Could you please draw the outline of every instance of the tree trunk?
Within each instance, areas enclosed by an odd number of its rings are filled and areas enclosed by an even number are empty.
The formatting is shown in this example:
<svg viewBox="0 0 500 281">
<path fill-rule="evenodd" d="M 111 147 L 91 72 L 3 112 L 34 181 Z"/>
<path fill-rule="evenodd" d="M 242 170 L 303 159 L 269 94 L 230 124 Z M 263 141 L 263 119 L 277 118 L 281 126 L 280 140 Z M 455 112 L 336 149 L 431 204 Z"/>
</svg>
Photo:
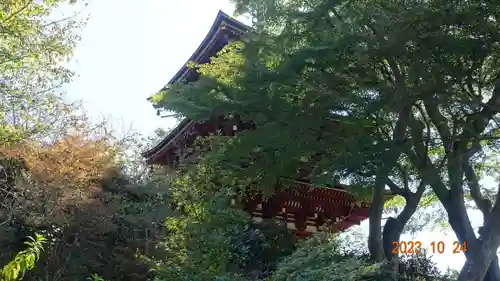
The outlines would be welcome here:
<svg viewBox="0 0 500 281">
<path fill-rule="evenodd" d="M 448 212 L 449 216 L 449 221 L 455 232 L 460 243 L 466 242 L 468 246 L 465 254 L 467 258 L 465 265 L 462 269 L 458 281 L 481 281 L 485 280 L 492 281 L 499 281 L 498 276 L 499 272 L 498 267 L 498 258 L 496 252 L 500 244 L 500 221 L 496 219 L 488 220 L 480 232 L 479 239 L 474 238 L 473 241 L 464 238 L 464 229 L 461 225 L 461 221 L 456 217 L 453 216 L 453 213 Z M 496 204 L 491 213 L 493 218 L 500 210 L 500 205 Z"/>
<path fill-rule="evenodd" d="M 385 200 L 384 195 L 387 182 L 389 178 L 389 174 L 400 157 L 403 151 L 404 144 L 406 140 L 405 135 L 407 124 L 410 118 L 412 105 L 411 104 L 407 104 L 402 107 L 394 129 L 392 137 L 396 145 L 394 150 L 386 152 L 382 158 L 386 160 L 376 173 L 375 187 L 373 188 L 371 204 L 369 212 L 369 229 L 368 246 L 372 260 L 377 261 L 382 261 L 384 258 L 384 254 L 382 240 L 382 231 L 381 222 Z M 404 81 L 403 81 L 398 78 L 398 89 L 400 85 L 402 88 L 397 90 L 402 91 L 404 87 Z"/>
<path fill-rule="evenodd" d="M 497 255 L 496 254 L 488 269 L 488 271 L 485 278 L 484 277 L 484 281 L 500 281 L 500 273 L 499 260 Z"/>
<path fill-rule="evenodd" d="M 483 251 L 489 248 L 484 248 L 482 239 L 477 239 L 470 222 L 464 202 L 463 193 L 463 189 L 456 188 L 451 190 L 447 189 L 441 180 L 436 170 L 431 164 L 426 167 L 421 167 L 421 173 L 430 183 L 435 193 L 446 210 L 449 222 L 456 235 L 458 240 L 461 244 L 465 242 L 467 246 L 466 256 L 467 260 L 460 274 L 459 281 L 483 281 L 488 270 L 489 266 L 496 255 L 496 251 L 498 244 L 493 250 L 493 255 Z M 429 164 L 431 160 L 427 160 Z"/>
<path fill-rule="evenodd" d="M 446 210 L 448 215 L 448 220 L 457 237 L 457 239 L 461 244 L 465 242 L 468 250 L 464 252 L 467 259 L 465 264 L 460 273 L 459 281 L 499 281 L 500 270 L 498 266 L 498 259 L 496 255 L 496 251 L 500 242 L 500 225 L 492 223 L 485 222 L 485 229 L 478 239 L 474 233 L 464 205 L 463 204 L 464 200 L 462 196 L 455 197 L 456 193 L 450 192 L 450 197 L 438 196 Z M 437 195 L 440 189 L 433 188 Z M 435 181 L 436 184 L 442 184 L 439 182 Z M 500 212 L 499 206 L 496 210 Z M 494 242 L 498 239 L 498 243 Z"/>
<path fill-rule="evenodd" d="M 448 220 L 454 231 L 457 237 L 457 239 L 461 244 L 465 242 L 467 246 L 467 251 L 463 252 L 467 259 L 467 261 L 463 268 L 461 272 L 468 271 L 474 268 L 484 270 L 484 274 L 480 273 L 475 277 L 469 276 L 466 278 L 477 278 L 475 279 L 458 279 L 461 281 L 469 281 L 474 280 L 483 281 L 500 281 L 500 269 L 498 265 L 498 258 L 496 255 L 496 247 L 493 254 L 492 260 L 488 262 L 483 255 L 481 248 L 480 250 L 481 241 L 477 239 L 474 241 L 468 241 L 465 237 L 464 229 L 460 220 L 460 219 L 450 214 Z M 482 275 L 484 277 L 477 277 Z M 489 263 L 489 267 L 487 266 Z"/>
<path fill-rule="evenodd" d="M 381 224 L 384 202 L 385 180 L 377 178 L 375 186 L 373 189 L 372 196 L 371 205 L 369 211 L 369 229 L 368 246 L 371 258 L 374 261 L 382 261 L 384 258 L 384 254 L 382 240 L 382 228 Z"/>
<path fill-rule="evenodd" d="M 384 225 L 383 234 L 383 245 L 385 257 L 389 261 L 388 268 L 391 271 L 388 277 L 393 280 L 397 280 L 399 269 L 399 249 L 393 251 L 395 247 L 394 242 L 397 242 L 396 246 L 399 247 L 400 238 L 405 226 L 417 209 L 421 198 L 425 190 L 426 185 L 424 181 L 421 181 L 415 193 L 413 193 L 405 187 L 404 189 L 399 188 L 396 184 L 389 180 L 389 185 L 392 192 L 398 193 L 405 198 L 406 202 L 405 206 L 401 213 L 395 218 L 389 218 Z"/>
<path fill-rule="evenodd" d="M 485 244 L 473 254 L 469 255 L 464 266 L 461 271 L 459 276 L 458 281 L 481 281 L 485 280 L 488 270 L 491 266 L 492 261 L 495 260 L 496 254 L 496 248 L 494 252 L 492 249 L 487 249 L 487 244 Z"/>
<path fill-rule="evenodd" d="M 458 281 L 479 281 L 488 280 L 495 281 L 499 280 L 497 275 L 498 259 L 496 252 L 500 244 L 500 233 L 497 231 L 488 231 L 484 236 L 480 236 L 478 245 L 481 245 L 476 249 L 468 249 L 469 254 L 468 254 L 466 262 L 459 276 Z M 494 262 L 497 264 L 492 264 Z"/>
<path fill-rule="evenodd" d="M 395 247 L 393 242 L 396 241 L 399 243 L 400 239 L 405 223 L 395 218 L 390 217 L 386 222 L 384 226 L 383 233 L 383 248 L 385 256 L 388 262 L 387 267 L 388 276 L 390 280 L 396 281 L 398 277 L 399 265 L 399 255 L 393 251 Z"/>
</svg>

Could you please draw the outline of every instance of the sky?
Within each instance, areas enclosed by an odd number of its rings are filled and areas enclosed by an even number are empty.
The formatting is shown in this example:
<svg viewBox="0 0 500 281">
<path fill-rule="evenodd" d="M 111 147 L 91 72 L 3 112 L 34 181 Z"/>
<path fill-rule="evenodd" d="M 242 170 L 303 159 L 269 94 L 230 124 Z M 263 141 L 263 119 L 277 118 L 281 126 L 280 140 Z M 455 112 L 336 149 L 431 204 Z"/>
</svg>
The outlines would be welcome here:
<svg viewBox="0 0 500 281">
<path fill-rule="evenodd" d="M 231 15 L 234 7 L 226 0 L 106 0 L 91 0 L 87 9 L 91 17 L 83 33 L 81 42 L 76 48 L 71 66 L 78 76 L 65 89 L 71 99 L 82 100 L 90 114 L 95 117 L 102 116 L 110 117 L 121 126 L 131 126 L 139 132 L 149 136 L 156 128 L 170 128 L 176 124 L 175 120 L 158 117 L 152 106 L 146 99 L 162 88 L 185 63 L 201 42 L 210 28 L 219 10 Z M 433 258 L 443 270 L 448 267 L 460 269 L 465 260 L 463 254 L 452 254 L 453 241 L 457 238 L 451 230 L 447 232 L 438 231 L 432 232 L 427 231 L 420 233 L 414 237 L 406 235 L 402 237 L 402 241 L 421 241 L 424 247 L 430 249 L 431 242 L 443 241 L 446 248 L 444 254 L 435 254 Z M 472 218 L 476 227 L 480 222 L 479 217 L 476 213 Z M 368 221 L 361 223 L 361 228 L 367 233 Z"/>
<path fill-rule="evenodd" d="M 219 10 L 232 15 L 234 8 L 227 0 L 184 0 L 180 1 L 166 0 L 109 0 L 103 1 L 91 0 L 85 12 L 89 12 L 91 16 L 87 26 L 83 32 L 81 41 L 75 51 L 71 67 L 78 75 L 66 89 L 71 99 L 83 99 L 87 110 L 94 116 L 103 116 L 110 117 L 126 126 L 130 125 L 138 131 L 147 135 L 157 128 L 169 128 L 175 125 L 175 120 L 156 117 L 156 111 L 146 99 L 161 89 L 180 68 L 184 65 L 208 32 Z"/>
</svg>

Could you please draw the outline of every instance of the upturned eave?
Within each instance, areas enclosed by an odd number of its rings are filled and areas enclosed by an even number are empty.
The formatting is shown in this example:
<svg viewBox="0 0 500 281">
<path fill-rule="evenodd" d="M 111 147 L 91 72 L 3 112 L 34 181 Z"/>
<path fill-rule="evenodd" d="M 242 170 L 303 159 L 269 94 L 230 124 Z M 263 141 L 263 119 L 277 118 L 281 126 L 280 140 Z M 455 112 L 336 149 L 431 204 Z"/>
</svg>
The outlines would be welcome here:
<svg viewBox="0 0 500 281">
<path fill-rule="evenodd" d="M 243 23 L 235 19 L 222 11 L 219 11 L 215 20 L 212 26 L 207 34 L 201 43 L 196 50 L 182 67 L 170 80 L 166 86 L 160 90 L 164 90 L 168 88 L 168 85 L 171 85 L 180 81 L 192 70 L 186 65 L 190 62 L 198 62 L 202 59 L 208 55 L 211 56 L 215 54 L 207 54 L 207 52 L 217 41 L 224 32 L 234 32 L 242 34 L 249 30 L 249 27 Z M 150 97 L 146 100 L 151 101 L 153 97 Z M 156 108 L 158 106 L 152 105 Z"/>
</svg>

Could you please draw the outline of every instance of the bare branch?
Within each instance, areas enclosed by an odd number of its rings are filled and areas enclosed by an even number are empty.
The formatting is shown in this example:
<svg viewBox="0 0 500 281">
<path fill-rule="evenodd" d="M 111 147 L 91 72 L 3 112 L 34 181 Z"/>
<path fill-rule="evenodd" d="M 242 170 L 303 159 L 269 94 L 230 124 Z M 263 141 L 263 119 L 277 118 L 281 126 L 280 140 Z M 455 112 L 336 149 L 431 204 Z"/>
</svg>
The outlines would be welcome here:
<svg viewBox="0 0 500 281">
<path fill-rule="evenodd" d="M 403 196 L 407 201 L 411 193 L 410 191 L 405 189 L 401 188 L 390 179 L 387 180 L 387 185 L 388 185 L 392 193 L 397 194 Z"/>
<path fill-rule="evenodd" d="M 404 189 L 409 190 L 409 177 L 407 172 L 400 163 L 396 163 L 396 166 L 401 173 L 402 173 L 403 179 Z"/>
<path fill-rule="evenodd" d="M 476 137 L 484 131 L 489 122 L 493 117 L 493 116 L 499 112 L 500 106 L 500 79 L 496 83 L 491 97 L 481 111 L 475 114 L 469 116 L 466 121 L 466 124 L 468 124 L 467 128 L 464 128 L 463 137 Z"/>
<path fill-rule="evenodd" d="M 437 106 L 437 103 L 430 101 L 424 101 L 424 105 L 427 112 L 432 122 L 436 128 L 439 134 L 442 141 L 443 141 L 446 152 L 450 151 L 451 145 L 451 134 L 450 129 L 447 123 L 447 119 L 442 115 Z"/>
<path fill-rule="evenodd" d="M 488 207 L 488 202 L 489 200 L 484 198 L 481 193 L 478 179 L 477 178 L 476 174 L 472 166 L 469 163 L 465 169 L 465 176 L 466 176 L 471 195 L 478 208 L 482 211 L 483 214 L 486 214 L 490 212 L 490 210 Z"/>
</svg>

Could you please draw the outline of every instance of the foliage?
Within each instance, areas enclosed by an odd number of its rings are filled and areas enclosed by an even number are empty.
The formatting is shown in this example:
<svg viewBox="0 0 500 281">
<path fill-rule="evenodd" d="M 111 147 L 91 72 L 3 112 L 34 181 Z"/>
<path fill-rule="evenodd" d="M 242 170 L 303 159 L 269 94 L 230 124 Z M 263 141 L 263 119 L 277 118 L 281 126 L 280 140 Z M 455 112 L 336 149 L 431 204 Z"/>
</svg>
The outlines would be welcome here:
<svg viewBox="0 0 500 281">
<path fill-rule="evenodd" d="M 63 65 L 70 56 L 73 48 L 79 40 L 78 31 L 85 25 L 85 20 L 77 15 L 64 16 L 57 12 L 63 9 L 70 12 L 80 8 L 85 3 L 73 1 L 45 0 L 41 1 L 6 0 L 0 6 L 0 31 L 1 37 L 0 52 L 2 59 L 0 63 L 0 77 L 2 81 L 0 88 L 1 97 L 0 104 L 0 140 L 4 143 L 15 142 L 30 137 L 44 137 L 49 134 L 57 134 L 64 131 L 68 124 L 73 126 L 76 120 L 71 116 L 76 105 L 66 101 L 59 88 L 70 80 L 74 74 Z"/>
<path fill-rule="evenodd" d="M 366 274 L 374 273 L 380 268 L 381 264 L 371 265 L 362 257 L 356 258 L 351 258 L 347 256 L 343 256 L 338 244 L 334 239 L 329 241 L 321 241 L 321 239 L 313 238 L 303 242 L 294 253 L 283 260 L 279 265 L 271 280 L 333 280 L 356 280 Z"/>
<path fill-rule="evenodd" d="M 14 281 L 23 279 L 26 272 L 34 268 L 43 250 L 43 246 L 45 242 L 45 238 L 41 235 L 35 234 L 35 238 L 31 237 L 27 237 L 30 241 L 25 242 L 26 247 L 28 248 L 18 253 L 13 260 L 3 267 L 0 273 L 0 280 L 5 281 Z"/>
<path fill-rule="evenodd" d="M 326 239 L 317 237 L 301 242 L 297 249 L 293 254 L 288 256 L 280 262 L 275 273 L 268 279 L 273 281 L 288 280 L 286 281 L 327 280 L 367 280 L 365 281 L 387 280 L 388 277 L 385 272 L 383 263 L 374 263 L 369 260 L 366 251 L 348 244 L 350 241 L 338 236 L 333 236 Z M 431 261 L 425 255 L 417 256 L 407 257 L 400 261 L 399 266 L 400 275 L 398 280 L 418 281 L 437 280 L 452 280 L 446 274 L 442 274 Z"/>
<path fill-rule="evenodd" d="M 94 281 L 105 281 L 105 279 L 104 279 L 97 274 L 95 273 L 93 274 L 89 277 L 88 276 L 87 280 Z"/>
<path fill-rule="evenodd" d="M 276 226 L 273 222 L 258 224 L 252 222 L 248 214 L 229 206 L 227 199 L 223 196 L 217 196 L 211 201 L 205 201 L 185 209 L 185 214 L 177 218 L 167 218 L 166 222 L 169 232 L 164 242 L 159 245 L 164 251 L 164 258 L 156 261 L 156 275 L 159 280 L 214 280 L 229 276 L 252 279 L 261 277 L 265 273 L 273 270 L 279 258 L 290 253 L 293 248 L 292 238 L 284 226 Z"/>
<path fill-rule="evenodd" d="M 115 163 L 116 147 L 108 140 L 108 136 L 96 135 L 94 131 L 81 131 L 74 134 L 64 136 L 52 143 L 42 143 L 35 141 L 25 141 L 17 145 L 13 144 L 0 147 L 0 152 L 4 158 L 4 171 L 6 177 L 15 178 L 15 181 L 6 181 L 3 187 L 9 200 L 10 208 L 5 212 L 11 216 L 15 205 L 19 205 L 18 219 L 22 218 L 27 223 L 47 223 L 56 221 L 63 223 L 67 214 L 69 205 L 73 205 L 90 199 L 96 191 L 95 186 L 111 169 Z M 37 211 L 41 205 L 45 207 L 43 212 Z M 7 163 L 17 165 L 22 164 L 21 169 Z M 31 222 L 25 216 L 30 216 Z"/>
<path fill-rule="evenodd" d="M 308 176 L 332 175 L 337 173 L 353 182 L 370 183 L 374 186 L 370 227 L 371 253 L 379 257 L 382 204 L 381 200 L 386 184 L 395 193 L 405 197 L 406 205 L 396 221 L 400 224 L 394 231 L 409 221 L 424 193 L 445 208 L 448 221 L 460 240 L 474 245 L 461 279 L 466 281 L 469 273 L 480 279 L 496 255 L 497 241 L 491 251 L 489 244 L 500 239 L 500 224 L 488 218 L 500 209 L 500 200 L 491 200 L 488 190 L 479 185 L 479 177 L 484 176 L 484 164 L 498 155 L 498 112 L 500 107 L 499 58 L 498 4 L 481 1 L 452 2 L 426 1 L 341 1 L 322 0 L 306 1 L 262 1 L 236 0 L 237 11 L 249 13 L 255 20 L 256 32 L 246 44 L 236 43 L 228 47 L 208 64 L 196 66 L 202 77 L 195 83 L 173 85 L 153 98 L 157 105 L 194 119 L 206 119 L 213 115 L 237 118 L 255 123 L 257 129 L 240 134 L 217 156 L 224 171 L 233 169 L 235 177 L 262 181 L 261 186 L 267 186 L 278 178 L 292 174 L 305 162 L 312 167 Z M 477 237 L 467 215 L 466 202 L 471 199 L 485 217 L 481 240 Z"/>
<path fill-rule="evenodd" d="M 2 270 L 2 279 L 14 280 L 25 275 L 32 280 L 79 280 L 88 277 L 92 280 L 200 280 L 389 280 L 385 263 L 373 263 L 363 254 L 341 245 L 337 239 L 314 238 L 303 242 L 295 251 L 289 232 L 272 222 L 254 223 L 249 215 L 231 206 L 229 198 L 251 196 L 251 191 L 268 193 L 279 179 L 300 175 L 322 185 L 334 185 L 339 177 L 351 185 L 351 190 L 361 198 L 372 195 L 370 241 L 381 242 L 380 223 L 386 184 L 397 195 L 386 206 L 395 211 L 396 228 L 384 227 L 384 240 L 398 238 L 416 211 L 435 207 L 438 200 L 445 208 L 450 224 L 459 238 L 472 246 L 467 265 L 460 278 L 464 280 L 484 276 L 496 250 L 500 229 L 490 217 L 500 210 L 495 191 L 479 186 L 479 179 L 488 173 L 497 176 L 497 114 L 500 102 L 498 85 L 499 3 L 419 1 L 337 1 L 327 0 L 265 1 L 235 0 L 238 11 L 251 13 L 257 23 L 249 41 L 229 44 L 210 64 L 194 65 L 202 77 L 194 83 L 172 85 L 154 97 L 153 102 L 182 116 L 200 120 L 223 115 L 227 124 L 249 129 L 232 138 L 213 135 L 197 144 L 192 155 L 194 162 L 169 175 L 161 169 L 151 172 L 137 156 L 145 146 L 134 137 L 117 139 L 106 124 L 92 124 L 78 103 L 67 102 L 59 87 L 70 80 L 74 73 L 62 66 L 76 44 L 83 21 L 76 17 L 58 18 L 57 10 L 67 3 L 59 0 L 30 1 L 8 0 L 0 5 L 0 191 L 0 261 L 9 259 L 23 244 L 19 237 L 38 231 L 49 237 L 44 252 L 40 254 L 43 238 L 39 235 Z M 435 280 L 443 277 L 424 256 L 407 259 L 393 259 L 400 280 Z M 466 213 L 466 203 L 472 203 L 484 214 L 484 227 L 476 238 Z M 166 131 L 157 130 L 157 137 L 163 137 Z"/>
<path fill-rule="evenodd" d="M 120 163 L 118 156 L 131 147 L 126 139 L 118 141 L 111 135 L 103 133 L 105 128 L 92 126 L 86 130 L 73 130 L 73 134 L 64 136 L 53 142 L 24 141 L 22 145 L 7 145 L 2 148 L 5 179 L 3 185 L 1 217 L 6 219 L 2 221 L 0 240 L 0 246 L 4 251 L 0 255 L 0 260 L 10 253 L 17 251 L 20 237 L 33 231 L 43 231 L 53 239 L 42 256 L 38 267 L 29 273 L 30 278 L 43 278 L 47 280 L 72 280 L 76 278 L 83 279 L 95 270 L 106 278 L 113 279 L 143 280 L 148 274 L 148 266 L 137 258 L 137 254 L 146 254 L 153 250 L 155 242 L 165 234 L 161 225 L 165 217 L 173 214 L 165 179 L 159 174 L 146 175 L 141 182 L 116 165 Z"/>
<path fill-rule="evenodd" d="M 48 238 L 45 250 L 40 256 L 38 266 L 26 274 L 26 280 L 82 280 L 96 272 L 110 280 L 143 280 L 147 278 L 149 267 L 136 256 L 151 252 L 154 245 L 164 234 L 162 223 L 165 216 L 173 214 L 166 182 L 161 176 L 145 172 L 144 163 L 128 155 L 137 156 L 143 142 L 137 135 L 126 135 L 120 138 L 107 122 L 92 122 L 79 102 L 69 102 L 61 87 L 72 79 L 74 73 L 65 66 L 79 40 L 79 33 L 86 20 L 80 10 L 85 6 L 85 1 L 44 0 L 40 1 L 8 0 L 0 4 L 0 106 L 0 249 L 0 263 L 8 262 L 13 254 L 20 251 L 23 244 L 23 237 L 34 232 L 42 233 Z"/>
</svg>

